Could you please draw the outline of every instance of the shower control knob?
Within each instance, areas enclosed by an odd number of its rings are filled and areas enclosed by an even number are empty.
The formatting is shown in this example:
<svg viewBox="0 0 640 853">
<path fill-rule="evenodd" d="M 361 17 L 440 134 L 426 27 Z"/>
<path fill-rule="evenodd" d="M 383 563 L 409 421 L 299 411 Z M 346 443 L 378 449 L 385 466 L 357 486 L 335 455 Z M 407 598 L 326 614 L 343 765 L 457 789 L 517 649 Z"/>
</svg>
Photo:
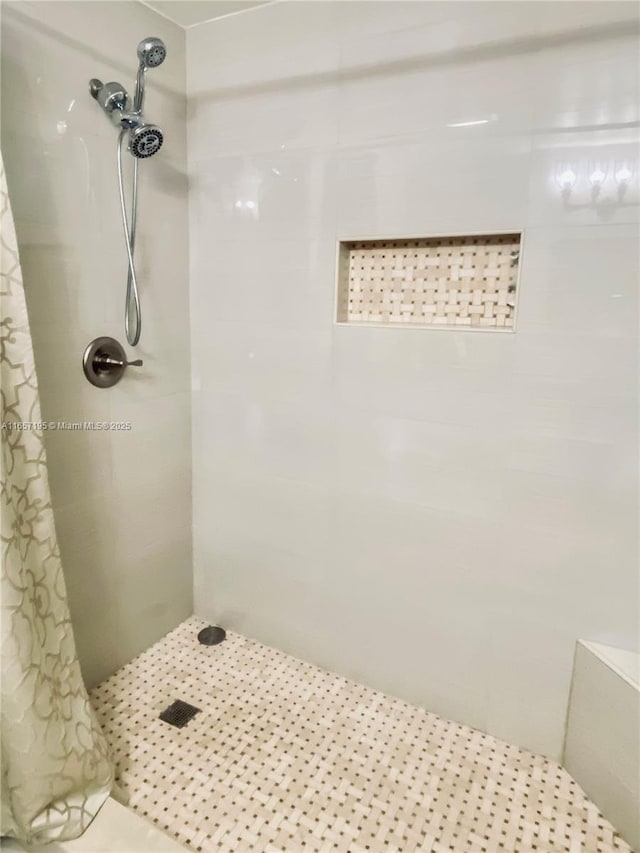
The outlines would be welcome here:
<svg viewBox="0 0 640 853">
<path fill-rule="evenodd" d="M 143 365 L 143 361 L 139 359 L 128 361 L 124 349 L 116 339 L 107 336 L 94 339 L 86 348 L 83 357 L 83 369 L 86 377 L 95 387 L 106 388 L 115 385 L 122 377 L 127 367 L 132 366 L 138 367 Z"/>
<path fill-rule="evenodd" d="M 120 368 L 130 366 L 142 366 L 144 362 L 140 359 L 132 361 L 121 361 L 123 360 L 113 358 L 107 355 L 96 355 L 94 358 L 94 364 L 96 364 L 103 370 L 108 369 L 111 367 L 116 367 Z"/>
</svg>

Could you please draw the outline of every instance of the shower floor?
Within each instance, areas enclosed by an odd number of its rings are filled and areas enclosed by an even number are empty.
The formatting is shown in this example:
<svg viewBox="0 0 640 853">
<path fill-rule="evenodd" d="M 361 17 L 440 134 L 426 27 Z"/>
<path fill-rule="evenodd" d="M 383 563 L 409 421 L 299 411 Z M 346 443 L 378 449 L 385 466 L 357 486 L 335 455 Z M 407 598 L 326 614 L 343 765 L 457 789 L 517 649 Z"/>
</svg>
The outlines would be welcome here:
<svg viewBox="0 0 640 853">
<path fill-rule="evenodd" d="M 188 620 L 92 691 L 92 700 L 111 746 L 119 785 L 128 796 L 130 806 L 191 849 L 219 853 L 322 851 L 419 851 L 471 853 L 502 851 L 588 853 L 631 850 L 559 764 L 375 691 L 231 632 L 221 645 L 206 648 L 197 642 L 196 633 L 207 624 L 194 617 Z M 181 730 L 160 721 L 157 715 L 177 698 L 202 710 Z"/>
</svg>

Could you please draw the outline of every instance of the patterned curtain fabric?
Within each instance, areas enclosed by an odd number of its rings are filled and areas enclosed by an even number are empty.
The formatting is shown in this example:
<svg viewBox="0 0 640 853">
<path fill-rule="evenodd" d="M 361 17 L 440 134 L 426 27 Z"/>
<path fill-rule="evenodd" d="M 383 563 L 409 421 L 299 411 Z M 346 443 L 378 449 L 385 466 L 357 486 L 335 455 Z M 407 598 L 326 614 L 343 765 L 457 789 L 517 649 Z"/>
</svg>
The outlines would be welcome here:
<svg viewBox="0 0 640 853">
<path fill-rule="evenodd" d="M 113 777 L 106 742 L 89 702 L 77 658 L 53 517 L 42 431 L 29 426 L 40 422 L 41 417 L 32 346 L 14 226 L 7 191 L 4 168 L 0 156 L 0 280 L 1 405 L 0 506 L 2 554 L 1 595 L 2 680 L 1 685 L 1 833 L 30 843 L 77 837 L 84 831 L 110 792 Z"/>
</svg>

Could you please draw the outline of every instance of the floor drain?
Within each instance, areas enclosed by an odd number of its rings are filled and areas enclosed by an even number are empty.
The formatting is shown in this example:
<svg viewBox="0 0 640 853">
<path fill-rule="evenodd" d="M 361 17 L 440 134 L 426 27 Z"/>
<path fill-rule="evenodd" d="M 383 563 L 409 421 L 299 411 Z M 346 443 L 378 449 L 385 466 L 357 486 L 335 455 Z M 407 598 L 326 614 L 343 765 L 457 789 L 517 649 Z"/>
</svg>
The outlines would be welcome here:
<svg viewBox="0 0 640 853">
<path fill-rule="evenodd" d="M 201 644 L 210 645 L 215 645 L 223 641 L 226 637 L 226 633 L 224 629 L 218 626 L 208 626 L 200 631 L 198 634 L 198 639 Z"/>
<path fill-rule="evenodd" d="M 158 716 L 164 722 L 182 729 L 196 714 L 200 712 L 200 709 L 185 702 L 180 700 L 176 700 Z"/>
</svg>

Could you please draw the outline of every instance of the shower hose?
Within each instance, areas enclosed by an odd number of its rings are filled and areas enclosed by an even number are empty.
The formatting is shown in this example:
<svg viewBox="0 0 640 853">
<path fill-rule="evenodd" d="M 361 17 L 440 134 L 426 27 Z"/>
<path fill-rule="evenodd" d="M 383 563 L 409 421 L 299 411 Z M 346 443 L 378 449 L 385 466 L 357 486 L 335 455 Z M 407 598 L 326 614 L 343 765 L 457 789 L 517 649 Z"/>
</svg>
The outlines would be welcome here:
<svg viewBox="0 0 640 853">
<path fill-rule="evenodd" d="M 117 146 L 117 161 L 119 188 L 122 220 L 128 259 L 128 268 L 125 311 L 125 328 L 127 340 L 131 346 L 135 346 L 139 342 L 141 330 L 141 310 L 133 255 L 135 246 L 137 207 L 138 158 L 134 156 L 133 186 L 131 208 L 131 222 L 129 227 L 125 200 L 122 163 L 122 147 L 127 131 L 123 129 L 119 135 Z"/>
</svg>

